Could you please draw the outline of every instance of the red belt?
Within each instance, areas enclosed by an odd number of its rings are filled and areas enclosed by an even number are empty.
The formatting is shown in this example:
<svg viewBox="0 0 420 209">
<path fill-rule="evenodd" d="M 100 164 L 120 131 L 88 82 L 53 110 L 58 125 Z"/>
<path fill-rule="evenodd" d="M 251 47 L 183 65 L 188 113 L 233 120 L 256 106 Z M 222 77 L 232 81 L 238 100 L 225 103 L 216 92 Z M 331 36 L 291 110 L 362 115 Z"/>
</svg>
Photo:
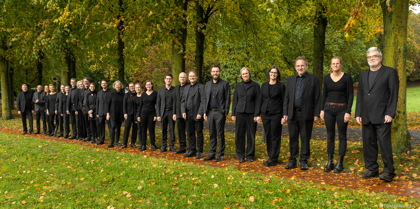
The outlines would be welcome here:
<svg viewBox="0 0 420 209">
<path fill-rule="evenodd" d="M 343 103 L 336 103 L 330 102 L 326 102 L 327 104 L 332 105 L 339 106 L 343 106 L 347 104 Z"/>
</svg>

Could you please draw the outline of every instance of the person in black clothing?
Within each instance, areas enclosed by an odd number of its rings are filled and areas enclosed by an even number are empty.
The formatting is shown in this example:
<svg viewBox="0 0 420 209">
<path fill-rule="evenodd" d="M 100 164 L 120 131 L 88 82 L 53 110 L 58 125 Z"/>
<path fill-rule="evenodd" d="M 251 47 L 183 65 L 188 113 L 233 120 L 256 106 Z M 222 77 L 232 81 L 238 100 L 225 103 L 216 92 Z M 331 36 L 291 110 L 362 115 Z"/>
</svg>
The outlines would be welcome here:
<svg viewBox="0 0 420 209">
<path fill-rule="evenodd" d="M 154 151 L 158 148 L 155 143 L 155 133 L 156 111 L 156 107 L 155 109 L 157 98 L 157 92 L 153 90 L 153 84 L 151 80 L 147 80 L 145 86 L 146 91 L 142 93 L 142 94 L 138 110 L 138 114 L 137 117 L 139 122 L 141 122 L 142 130 L 142 135 L 140 143 L 140 150 L 142 151 L 146 150 L 147 132 L 147 128 L 149 131 L 151 145 L 151 149 Z"/>
<path fill-rule="evenodd" d="M 181 108 L 181 102 L 184 90 L 187 85 L 189 85 L 187 82 L 187 75 L 184 71 L 179 74 L 179 80 L 180 84 L 175 87 L 173 95 L 174 96 L 173 101 L 173 120 L 177 122 L 178 131 L 179 149 L 176 153 L 177 154 L 181 154 L 186 152 L 186 122 L 184 118 L 182 117 Z"/>
<path fill-rule="evenodd" d="M 172 82 L 173 78 L 172 74 L 167 74 L 164 80 L 166 85 L 158 90 L 157 103 L 157 121 L 161 121 L 162 129 L 162 145 L 161 152 L 166 152 L 167 143 L 168 127 L 169 125 L 169 133 L 170 137 L 169 146 L 170 151 L 176 152 L 174 146 L 175 142 L 174 129 L 173 112 L 172 107 L 173 109 L 173 97 L 174 87 L 172 86 Z"/>
<path fill-rule="evenodd" d="M 107 102 L 111 92 L 108 88 L 108 84 L 106 80 L 102 80 L 101 83 L 102 90 L 101 90 L 97 92 L 96 111 L 96 115 L 98 119 L 97 123 L 98 125 L 97 129 L 98 139 L 97 145 L 101 145 L 104 144 L 105 138 L 105 125 L 106 123 L 109 129 L 110 125 L 109 122 L 110 121 L 106 120 L 107 106 Z"/>
<path fill-rule="evenodd" d="M 88 113 L 89 109 L 86 105 L 87 103 L 83 100 L 87 97 L 84 97 L 89 93 L 89 89 L 90 81 L 86 76 L 84 79 L 83 77 L 83 90 L 81 91 L 82 97 L 80 102 L 82 103 L 82 109 L 84 125 L 86 126 L 82 127 L 85 129 L 85 138 L 82 140 L 87 141 L 91 141 L 92 137 L 91 129 L 90 124 L 91 124 L 89 120 L 89 115 Z M 96 130 L 96 127 L 95 128 Z"/>
<path fill-rule="evenodd" d="M 259 84 L 251 80 L 251 71 L 245 67 L 240 70 L 240 76 L 243 81 L 237 84 L 235 88 L 232 107 L 232 120 L 236 122 L 235 132 L 235 136 L 236 152 L 240 163 L 245 162 L 245 157 L 249 162 L 253 162 L 255 159 L 255 141 L 256 127 L 258 122 L 260 122 L 260 88 Z M 245 140 L 245 134 L 248 137 Z"/>
<path fill-rule="evenodd" d="M 28 91 L 28 87 L 26 84 L 22 84 L 22 92 L 19 93 L 17 97 L 17 103 L 18 113 L 22 118 L 23 134 L 26 134 L 28 130 L 27 129 L 27 125 L 26 118 L 28 118 L 29 122 L 29 133 L 34 134 L 33 129 L 33 118 L 32 113 L 34 113 L 32 101 L 33 94 L 29 92 Z"/>
<path fill-rule="evenodd" d="M 88 110 L 88 121 L 90 124 L 89 128 L 91 129 L 91 142 L 92 144 L 97 143 L 97 120 L 98 122 L 96 115 L 96 106 L 97 96 L 96 87 L 94 83 L 90 83 L 89 86 L 89 91 L 85 96 L 84 102 L 84 106 L 86 106 Z"/>
<path fill-rule="evenodd" d="M 107 104 L 108 106 L 106 119 L 110 121 L 110 145 L 107 147 L 114 147 L 114 145 L 121 146 L 123 145 L 119 143 L 120 134 L 121 130 L 121 126 L 124 119 L 122 107 L 123 106 L 124 92 L 123 90 L 124 88 L 123 84 L 119 81 L 118 80 L 114 82 L 113 87 L 116 90 L 110 93 Z"/>
<path fill-rule="evenodd" d="M 78 100 L 77 93 L 78 90 L 77 87 L 76 79 L 72 77 L 70 81 L 71 87 L 69 90 L 66 108 L 67 109 L 66 111 L 70 118 L 72 126 L 72 136 L 68 139 L 76 139 L 77 137 L 77 114 L 76 116 Z"/>
<path fill-rule="evenodd" d="M 79 140 L 84 140 L 86 137 L 86 126 L 85 121 L 83 117 L 83 102 L 85 94 L 86 93 L 84 87 L 83 82 L 84 81 L 80 80 L 78 81 L 77 82 L 77 91 L 76 95 L 77 99 L 77 111 L 75 112 L 77 119 L 77 131 L 78 129 L 77 138 Z"/>
<path fill-rule="evenodd" d="M 49 87 L 50 92 L 47 98 L 48 98 L 46 104 L 46 114 L 48 115 L 49 119 L 49 131 L 51 131 L 47 134 L 51 136 L 56 136 L 57 128 L 58 128 L 57 124 L 58 120 L 56 109 L 57 96 L 57 92 L 55 90 L 55 86 L 52 84 L 50 84 Z"/>
<path fill-rule="evenodd" d="M 143 92 L 142 88 L 140 83 L 136 83 L 135 86 L 135 91 L 136 93 L 134 97 L 135 105 L 134 103 L 135 109 L 135 117 L 138 117 L 137 116 L 139 111 L 138 108 L 139 108 L 141 99 L 142 99 L 141 96 Z M 136 118 L 136 122 L 135 122 L 137 126 L 137 137 L 141 143 L 142 131 L 141 122 L 138 121 L 137 118 Z M 141 148 L 140 146 L 139 149 Z"/>
<path fill-rule="evenodd" d="M 132 127 L 131 147 L 136 148 L 135 143 L 136 143 L 137 135 L 136 112 L 135 112 L 137 108 L 135 106 L 135 98 L 136 94 L 134 82 L 130 82 L 128 86 L 129 90 L 124 96 L 123 106 L 124 120 L 125 118 L 124 126 L 125 126 L 123 138 L 123 144 L 122 148 L 126 148 L 127 146 L 129 136 L 131 127 Z"/>
<path fill-rule="evenodd" d="M 330 70 L 331 74 L 325 76 L 324 80 L 323 97 L 322 95 L 320 118 L 325 121 L 327 132 L 327 148 L 328 160 L 327 164 L 324 168 L 324 172 L 330 172 L 332 169 L 336 173 L 342 172 L 343 168 L 343 162 L 347 146 L 347 128 L 351 115 L 351 111 L 353 100 L 353 82 L 350 75 L 341 71 L 342 61 L 341 57 L 332 57 L 330 64 Z M 335 168 L 334 167 L 333 157 L 335 148 L 335 127 L 337 125 L 339 136 L 339 156 L 337 164 Z"/>
<path fill-rule="evenodd" d="M 58 129 L 60 132 L 57 136 L 57 137 L 61 137 L 67 135 L 64 133 L 64 116 L 67 114 L 63 111 L 62 106 L 63 108 L 62 103 L 63 99 L 66 100 L 65 89 L 65 85 L 61 85 L 60 88 L 61 92 L 57 93 L 57 98 L 55 106 L 55 111 L 57 115 L 58 121 Z"/>
<path fill-rule="evenodd" d="M 59 93 L 57 97 L 57 101 L 56 105 L 58 105 L 58 107 L 56 108 L 60 117 L 61 117 L 62 121 L 60 121 L 60 134 L 63 134 L 64 139 L 69 137 L 69 114 L 67 114 L 66 109 L 67 102 L 69 95 L 69 86 L 67 85 L 65 86 L 64 87 L 64 91 L 63 93 Z"/>
<path fill-rule="evenodd" d="M 34 133 L 38 134 L 41 133 L 40 122 L 42 118 L 43 126 L 43 133 L 47 133 L 47 123 L 45 111 L 45 93 L 44 93 L 42 85 L 38 85 L 37 87 L 37 91 L 34 92 L 33 97 L 33 102 L 35 105 L 35 114 L 36 122 L 37 132 Z"/>
<path fill-rule="evenodd" d="M 263 164 L 266 166 L 274 166 L 278 164 L 278 157 L 279 159 L 281 141 L 282 127 L 281 121 L 283 116 L 283 101 L 285 93 L 285 85 L 279 81 L 281 80 L 280 72 L 277 66 L 274 65 L 269 69 L 267 77 L 268 77 L 268 82 L 262 84 L 261 91 L 261 111 L 263 124 L 266 135 L 266 142 L 268 158 Z"/>
<path fill-rule="evenodd" d="M 45 85 L 44 88 L 44 98 L 45 102 L 47 102 L 49 93 L 50 93 L 49 86 L 50 85 Z M 47 115 L 46 114 L 46 110 L 45 108 L 45 112 L 47 127 L 47 131 L 43 133 L 45 134 L 43 135 L 49 135 L 47 134 L 51 132 L 51 130 L 49 130 L 50 117 Z"/>
</svg>

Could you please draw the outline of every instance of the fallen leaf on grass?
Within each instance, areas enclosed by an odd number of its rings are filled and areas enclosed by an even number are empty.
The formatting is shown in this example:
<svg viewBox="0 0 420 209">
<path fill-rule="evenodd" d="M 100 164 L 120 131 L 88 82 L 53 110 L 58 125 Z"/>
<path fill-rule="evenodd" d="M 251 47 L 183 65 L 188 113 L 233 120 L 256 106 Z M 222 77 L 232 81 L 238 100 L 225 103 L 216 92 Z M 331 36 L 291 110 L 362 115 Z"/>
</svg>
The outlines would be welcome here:
<svg viewBox="0 0 420 209">
<path fill-rule="evenodd" d="M 255 201 L 255 197 L 254 196 L 250 196 L 249 199 L 250 202 L 254 202 Z"/>
</svg>

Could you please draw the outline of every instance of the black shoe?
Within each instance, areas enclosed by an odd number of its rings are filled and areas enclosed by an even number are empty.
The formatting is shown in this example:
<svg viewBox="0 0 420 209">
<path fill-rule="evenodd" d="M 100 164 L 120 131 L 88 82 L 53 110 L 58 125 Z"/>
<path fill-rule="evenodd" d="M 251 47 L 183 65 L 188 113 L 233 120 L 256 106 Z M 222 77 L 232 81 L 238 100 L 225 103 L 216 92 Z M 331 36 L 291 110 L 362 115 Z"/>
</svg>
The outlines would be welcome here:
<svg viewBox="0 0 420 209">
<path fill-rule="evenodd" d="M 201 152 L 198 152 L 196 158 L 197 159 L 201 159 L 203 157 Z"/>
<path fill-rule="evenodd" d="M 136 148 L 137 146 L 136 145 L 132 143 L 131 146 L 132 148 Z"/>
<path fill-rule="evenodd" d="M 97 145 L 101 145 L 105 143 L 103 142 L 98 142 Z"/>
<path fill-rule="evenodd" d="M 224 160 L 224 157 L 222 156 L 218 156 L 215 160 L 215 162 L 219 162 Z"/>
<path fill-rule="evenodd" d="M 146 150 L 146 146 L 145 145 L 141 145 L 139 148 L 140 151 L 145 151 Z"/>
<path fill-rule="evenodd" d="M 76 139 L 77 137 L 73 135 L 74 136 L 72 136 L 68 139 Z"/>
<path fill-rule="evenodd" d="M 160 151 L 162 153 L 167 151 L 166 148 L 162 147 Z"/>
<path fill-rule="evenodd" d="M 344 168 L 343 167 L 344 156 L 340 156 L 337 163 L 336 167 L 334 169 L 334 173 L 338 173 L 342 172 Z"/>
<path fill-rule="evenodd" d="M 63 136 L 64 135 L 60 134 L 56 136 L 59 138 Z"/>
<path fill-rule="evenodd" d="M 22 135 L 28 134 L 27 133 L 27 131 L 23 131 Z"/>
<path fill-rule="evenodd" d="M 247 161 L 250 162 L 254 162 L 254 159 L 252 158 L 248 158 Z"/>
<path fill-rule="evenodd" d="M 69 135 L 64 135 L 64 139 L 65 137 L 67 140 L 68 136 Z"/>
<path fill-rule="evenodd" d="M 175 147 L 171 147 L 168 149 L 172 152 L 176 152 L 177 151 L 173 148 Z"/>
<path fill-rule="evenodd" d="M 155 145 L 151 145 L 151 147 L 152 151 L 156 151 L 154 150 L 160 149 Z"/>
<path fill-rule="evenodd" d="M 119 146 L 124 146 L 120 143 L 118 142 L 114 145 Z"/>
<path fill-rule="evenodd" d="M 383 174 L 379 176 L 380 179 L 385 181 L 388 182 L 392 182 L 392 181 L 395 176 L 395 174 L 392 174 L 384 172 Z"/>
<path fill-rule="evenodd" d="M 285 166 L 285 169 L 290 169 L 297 168 L 297 166 L 296 162 L 289 162 L 287 166 Z"/>
<path fill-rule="evenodd" d="M 108 148 L 115 147 L 113 146 L 115 145 L 111 144 L 107 146 Z"/>
<path fill-rule="evenodd" d="M 40 134 L 40 132 L 38 131 L 36 132 L 34 133 L 36 134 Z"/>
<path fill-rule="evenodd" d="M 264 160 L 263 165 L 268 167 L 275 166 L 278 164 L 275 162 L 265 161 Z"/>
<path fill-rule="evenodd" d="M 243 158 L 239 158 L 238 162 L 239 161 L 241 163 L 245 162 L 245 159 Z"/>
<path fill-rule="evenodd" d="M 93 144 L 97 143 L 96 140 L 91 140 L 91 144 Z"/>
<path fill-rule="evenodd" d="M 36 134 L 32 131 L 28 132 L 31 134 Z"/>
<path fill-rule="evenodd" d="M 179 154 L 186 153 L 186 150 L 182 149 L 183 150 L 179 149 L 181 150 L 176 151 L 176 154 Z"/>
<path fill-rule="evenodd" d="M 89 139 L 91 138 L 86 138 L 84 139 L 82 140 L 86 142 L 91 140 Z"/>
<path fill-rule="evenodd" d="M 328 154 L 328 159 L 327 164 L 324 168 L 324 172 L 329 172 L 333 170 L 334 169 L 333 156 L 332 154 Z"/>
<path fill-rule="evenodd" d="M 364 174 L 362 176 L 363 179 L 367 179 L 375 177 L 378 177 L 379 175 L 377 171 L 375 172 L 367 171 L 369 172 L 367 172 Z"/>
<path fill-rule="evenodd" d="M 128 148 L 127 147 L 127 145 L 122 145 L 122 149 Z"/>
<path fill-rule="evenodd" d="M 189 152 L 191 153 L 188 153 L 182 157 L 195 157 L 196 155 L 197 154 L 193 152 Z"/>
<path fill-rule="evenodd" d="M 204 161 L 208 161 L 216 159 L 215 158 L 215 154 L 210 154 L 209 156 L 204 159 Z"/>
<path fill-rule="evenodd" d="M 306 162 L 301 162 L 300 165 L 301 170 L 308 170 L 308 166 Z"/>
</svg>

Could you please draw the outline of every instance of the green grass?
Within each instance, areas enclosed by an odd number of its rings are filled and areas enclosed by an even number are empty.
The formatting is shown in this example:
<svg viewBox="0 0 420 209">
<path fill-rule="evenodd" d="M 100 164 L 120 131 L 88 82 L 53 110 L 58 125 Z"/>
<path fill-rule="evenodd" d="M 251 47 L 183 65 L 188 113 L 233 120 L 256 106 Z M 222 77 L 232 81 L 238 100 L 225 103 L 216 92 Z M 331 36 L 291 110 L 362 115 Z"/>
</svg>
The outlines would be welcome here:
<svg viewBox="0 0 420 209">
<path fill-rule="evenodd" d="M 123 208 L 183 208 L 187 207 L 198 208 L 236 208 L 240 207 L 249 208 L 276 208 L 280 207 L 293 208 L 324 208 L 334 206 L 338 208 L 377 208 L 382 204 L 407 204 L 413 207 L 420 207 L 418 199 L 407 198 L 407 202 L 402 202 L 399 197 L 383 193 L 368 193 L 361 191 L 341 188 L 296 180 L 241 171 L 231 166 L 226 168 L 217 168 L 201 165 L 184 163 L 103 149 L 90 148 L 71 144 L 0 133 L 0 155 L 1 159 L 0 190 L 0 203 L 2 208 L 15 208 L 19 207 L 40 208 L 104 208 L 108 207 Z"/>
</svg>

